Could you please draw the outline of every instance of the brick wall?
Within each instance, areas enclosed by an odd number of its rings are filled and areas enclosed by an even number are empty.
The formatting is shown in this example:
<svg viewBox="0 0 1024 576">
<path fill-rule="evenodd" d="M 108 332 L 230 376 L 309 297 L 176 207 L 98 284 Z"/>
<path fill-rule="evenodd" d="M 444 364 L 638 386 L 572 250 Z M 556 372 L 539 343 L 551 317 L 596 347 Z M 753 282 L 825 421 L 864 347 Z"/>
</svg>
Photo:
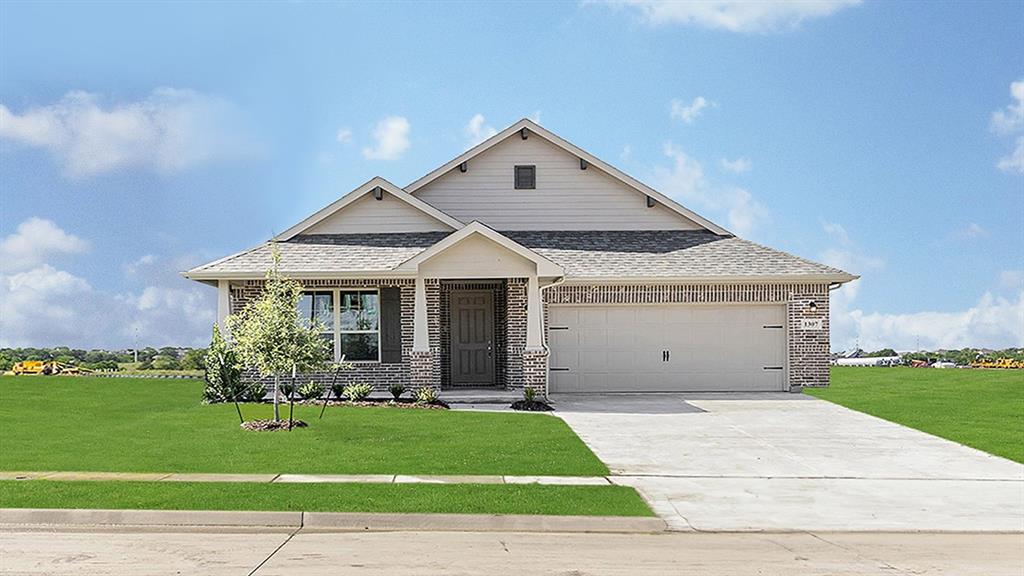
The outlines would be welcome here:
<svg viewBox="0 0 1024 576">
<path fill-rule="evenodd" d="M 354 362 L 352 370 L 345 370 L 337 373 L 337 381 L 343 385 L 353 383 L 371 383 L 379 390 L 384 391 L 393 383 L 401 383 L 409 387 L 415 387 L 410 378 L 410 359 L 413 343 L 413 333 L 415 286 L 413 280 L 405 278 L 381 278 L 377 279 L 341 280 L 306 280 L 301 282 L 306 290 L 357 289 L 373 289 L 385 287 L 399 287 L 401 291 L 401 308 L 402 354 L 400 363 Z M 230 303 L 232 313 L 239 313 L 246 304 L 260 294 L 263 284 L 263 280 L 250 280 L 239 286 L 232 286 Z M 313 379 L 328 385 L 335 381 L 335 373 L 331 372 L 307 373 L 300 375 L 297 379 L 298 385 Z M 255 379 L 254 375 L 247 373 L 247 379 Z M 437 340 L 436 335 L 431 339 L 432 343 Z"/>
<path fill-rule="evenodd" d="M 788 376 L 791 386 L 827 386 L 829 381 L 828 289 L 826 284 L 707 284 L 681 285 L 626 284 L 620 285 L 559 285 L 544 291 L 544 326 L 548 325 L 548 304 L 644 304 L 677 303 L 778 303 L 787 305 Z M 414 281 L 406 278 L 380 278 L 363 280 L 327 280 L 305 281 L 304 286 L 309 289 L 401 287 L 402 362 L 394 364 L 356 363 L 354 370 L 342 372 L 338 380 L 344 383 L 369 382 L 382 391 L 392 382 L 401 382 L 411 389 L 426 386 L 441 387 L 447 385 L 450 375 L 450 337 L 448 300 L 452 289 L 469 287 L 471 283 L 444 282 L 428 279 L 426 283 L 428 318 L 429 351 L 413 353 Z M 534 388 L 546 395 L 548 353 L 540 351 L 526 352 L 526 278 L 513 278 L 499 283 L 493 282 L 481 284 L 495 291 L 497 368 L 498 382 L 510 389 Z M 237 312 L 262 289 L 262 281 L 247 281 L 244 285 L 232 287 L 232 312 Z M 801 327 L 802 319 L 822 319 L 823 330 L 808 330 Z M 312 378 L 329 382 L 334 374 L 307 374 L 298 379 L 300 383 Z M 813 299 L 818 309 L 812 313 L 808 304 Z"/>
</svg>

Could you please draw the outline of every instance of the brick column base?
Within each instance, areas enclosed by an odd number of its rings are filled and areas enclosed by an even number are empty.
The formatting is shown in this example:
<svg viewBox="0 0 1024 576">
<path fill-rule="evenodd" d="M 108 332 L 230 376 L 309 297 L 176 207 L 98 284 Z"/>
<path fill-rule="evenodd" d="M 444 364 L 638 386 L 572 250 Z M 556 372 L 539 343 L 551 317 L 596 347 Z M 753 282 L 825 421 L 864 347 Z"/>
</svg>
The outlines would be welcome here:
<svg viewBox="0 0 1024 576">
<path fill-rule="evenodd" d="M 548 364 L 548 352 L 544 350 L 525 350 L 522 354 L 522 375 L 524 388 L 533 388 L 540 396 L 547 397 Z"/>
<path fill-rule="evenodd" d="M 411 351 L 409 357 L 409 368 L 410 372 L 409 377 L 410 387 L 414 390 L 418 390 L 422 388 L 431 387 L 439 389 L 439 382 L 435 382 L 433 360 L 433 354 L 429 351 Z"/>
</svg>

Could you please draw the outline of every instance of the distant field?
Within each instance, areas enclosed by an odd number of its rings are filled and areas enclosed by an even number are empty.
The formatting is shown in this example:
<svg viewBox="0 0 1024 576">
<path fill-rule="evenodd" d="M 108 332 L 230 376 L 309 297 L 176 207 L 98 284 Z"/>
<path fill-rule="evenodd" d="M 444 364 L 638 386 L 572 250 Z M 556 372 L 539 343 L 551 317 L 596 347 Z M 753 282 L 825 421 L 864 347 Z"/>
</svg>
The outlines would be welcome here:
<svg viewBox="0 0 1024 576">
<path fill-rule="evenodd" d="M 1024 463 L 1024 371 L 1008 370 L 846 367 L 833 367 L 831 373 L 831 387 L 823 389 L 805 389 L 806 393 L 841 405 L 1019 462 Z"/>
</svg>

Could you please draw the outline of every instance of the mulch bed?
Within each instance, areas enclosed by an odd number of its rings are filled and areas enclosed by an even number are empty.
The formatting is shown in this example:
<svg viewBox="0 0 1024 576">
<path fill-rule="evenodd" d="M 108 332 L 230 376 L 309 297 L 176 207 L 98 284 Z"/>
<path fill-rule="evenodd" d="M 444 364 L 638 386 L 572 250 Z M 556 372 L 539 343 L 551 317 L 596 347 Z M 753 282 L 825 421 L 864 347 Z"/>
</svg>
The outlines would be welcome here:
<svg viewBox="0 0 1024 576">
<path fill-rule="evenodd" d="M 289 429 L 289 422 L 286 418 L 279 421 L 269 420 L 252 420 L 244 422 L 240 425 L 243 429 L 253 431 L 276 431 Z M 291 428 L 303 428 L 309 425 L 301 420 L 293 420 L 291 424 Z"/>
<path fill-rule="evenodd" d="M 368 399 L 360 401 L 334 400 L 327 401 L 328 406 L 346 406 L 369 407 L 386 407 L 420 409 L 448 409 L 449 405 L 445 402 L 440 400 L 427 404 L 417 402 L 412 399 L 401 399 L 397 401 L 380 399 Z M 296 400 L 295 404 L 322 406 L 324 402 L 323 399 L 313 399 L 309 400 Z"/>
<path fill-rule="evenodd" d="M 536 400 L 531 401 L 523 400 L 519 400 L 511 403 L 511 409 L 519 411 L 530 411 L 535 412 L 548 411 L 552 411 L 555 409 L 545 402 Z"/>
</svg>

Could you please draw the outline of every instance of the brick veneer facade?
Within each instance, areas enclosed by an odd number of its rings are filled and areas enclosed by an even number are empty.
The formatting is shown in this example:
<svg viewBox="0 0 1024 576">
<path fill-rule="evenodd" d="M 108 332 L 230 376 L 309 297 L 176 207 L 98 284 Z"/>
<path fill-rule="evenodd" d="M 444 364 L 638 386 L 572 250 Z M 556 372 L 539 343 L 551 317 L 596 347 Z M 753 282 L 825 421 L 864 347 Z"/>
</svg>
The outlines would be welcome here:
<svg viewBox="0 0 1024 576">
<path fill-rule="evenodd" d="M 307 290 L 370 289 L 393 286 L 401 288 L 402 355 L 399 363 L 356 362 L 352 370 L 340 372 L 337 379 L 343 383 L 367 382 L 382 392 L 392 383 L 399 382 L 414 390 L 423 387 L 447 388 L 450 378 L 449 329 L 449 302 L 451 291 L 458 289 L 487 289 L 495 292 L 496 374 L 499 386 L 510 389 L 530 387 L 546 395 L 548 375 L 548 352 L 544 350 L 526 350 L 526 278 L 512 278 L 500 281 L 476 282 L 426 280 L 429 351 L 412 351 L 415 287 L 411 278 L 382 278 L 361 280 L 315 280 L 302 282 Z M 654 284 L 570 285 L 562 284 L 544 290 L 544 327 L 548 326 L 548 304 L 657 304 L 680 303 L 779 303 L 787 306 L 788 381 L 794 390 L 802 386 L 827 386 L 829 382 L 829 293 L 827 284 Z M 236 313 L 261 291 L 263 280 L 252 280 L 231 287 L 231 312 Z M 335 377 L 332 373 L 302 374 L 300 382 L 313 379 L 328 383 Z M 803 319 L 822 319 L 822 329 L 803 329 Z M 816 310 L 811 310 L 810 301 L 815 301 Z"/>
</svg>

